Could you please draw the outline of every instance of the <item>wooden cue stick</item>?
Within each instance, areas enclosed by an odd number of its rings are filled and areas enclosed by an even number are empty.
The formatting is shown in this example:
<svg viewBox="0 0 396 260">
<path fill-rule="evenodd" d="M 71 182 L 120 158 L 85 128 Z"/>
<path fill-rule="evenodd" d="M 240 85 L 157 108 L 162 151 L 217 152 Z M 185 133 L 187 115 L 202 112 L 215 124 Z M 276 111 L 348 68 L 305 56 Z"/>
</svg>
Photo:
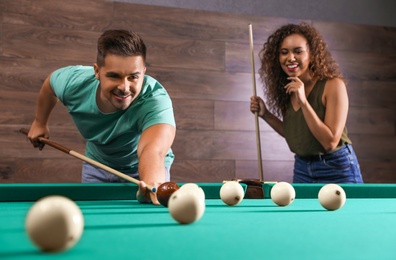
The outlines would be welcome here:
<svg viewBox="0 0 396 260">
<path fill-rule="evenodd" d="M 39 137 L 38 140 L 43 143 L 72 156 L 88 163 L 92 165 L 107 171 L 121 178 L 136 184 L 138 185 L 140 181 L 136 179 L 116 170 L 85 156 L 84 155 L 77 152 L 57 143 L 57 142 L 47 139 L 43 137 Z M 23 128 L 19 130 L 21 131 L 20 132 L 26 135 L 28 134 L 28 130 L 27 130 Z M 147 186 L 147 188 L 153 192 L 156 192 L 156 188 L 154 187 Z"/>
<path fill-rule="evenodd" d="M 258 112 L 255 112 L 255 121 L 256 137 L 257 153 L 258 159 L 259 177 L 262 182 L 264 180 L 262 162 L 261 146 L 260 137 L 259 123 L 258 116 Z M 249 34 L 250 44 L 251 62 L 252 74 L 253 92 L 254 96 L 257 96 L 256 85 L 255 68 L 254 57 L 253 36 L 252 28 L 252 24 L 249 24 Z"/>
</svg>

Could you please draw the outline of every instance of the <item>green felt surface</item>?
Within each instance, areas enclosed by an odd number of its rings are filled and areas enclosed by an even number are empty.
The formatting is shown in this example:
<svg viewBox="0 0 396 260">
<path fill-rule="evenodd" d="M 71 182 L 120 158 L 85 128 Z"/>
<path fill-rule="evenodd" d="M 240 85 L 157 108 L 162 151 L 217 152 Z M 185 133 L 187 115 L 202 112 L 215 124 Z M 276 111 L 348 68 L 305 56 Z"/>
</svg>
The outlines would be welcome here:
<svg viewBox="0 0 396 260">
<path fill-rule="evenodd" d="M 328 211 L 322 208 L 316 198 L 298 198 L 288 207 L 278 207 L 269 199 L 246 199 L 234 207 L 226 206 L 219 198 L 207 199 L 205 214 L 198 222 L 187 225 L 180 225 L 173 220 L 166 207 L 140 204 L 133 199 L 76 200 L 84 215 L 85 225 L 83 236 L 76 246 L 65 252 L 53 254 L 39 252 L 29 240 L 25 232 L 24 222 L 28 209 L 33 205 L 33 201 L 0 202 L 0 259 L 189 259 L 365 259 L 396 259 L 396 198 L 373 198 L 369 196 L 365 198 L 348 198 L 344 207 L 336 211 Z M 220 184 L 201 184 L 207 192 L 219 190 Z M 66 185 L 73 195 L 74 185 Z M 43 187 L 53 186 L 53 193 L 58 189 L 53 185 L 44 185 Z M 18 186 L 20 191 L 31 188 Z M 118 188 L 111 184 L 109 191 Z M 372 187 L 380 191 L 382 185 Z M 295 189 L 302 189 L 305 184 Z M 0 193 L 4 191 L 0 185 Z M 369 187 L 364 185 L 361 190 Z M 121 190 L 123 185 L 117 185 Z M 383 189 L 389 189 L 386 184 Z M 309 185 L 306 190 L 313 188 Z M 68 189 L 61 185 L 61 189 Z"/>
</svg>

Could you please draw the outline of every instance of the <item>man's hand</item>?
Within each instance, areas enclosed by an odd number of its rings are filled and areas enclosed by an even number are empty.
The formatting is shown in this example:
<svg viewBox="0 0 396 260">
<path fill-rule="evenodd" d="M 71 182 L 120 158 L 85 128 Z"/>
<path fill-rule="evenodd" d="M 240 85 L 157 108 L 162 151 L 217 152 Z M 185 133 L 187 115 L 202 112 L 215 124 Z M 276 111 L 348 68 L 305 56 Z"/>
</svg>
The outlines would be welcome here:
<svg viewBox="0 0 396 260">
<path fill-rule="evenodd" d="M 156 205 L 160 205 L 155 192 L 153 192 L 149 189 L 147 187 L 146 183 L 142 181 L 140 181 L 139 184 L 139 188 L 136 195 L 137 199 L 140 203 L 146 203 L 144 204 L 151 203 L 152 203 Z"/>
</svg>

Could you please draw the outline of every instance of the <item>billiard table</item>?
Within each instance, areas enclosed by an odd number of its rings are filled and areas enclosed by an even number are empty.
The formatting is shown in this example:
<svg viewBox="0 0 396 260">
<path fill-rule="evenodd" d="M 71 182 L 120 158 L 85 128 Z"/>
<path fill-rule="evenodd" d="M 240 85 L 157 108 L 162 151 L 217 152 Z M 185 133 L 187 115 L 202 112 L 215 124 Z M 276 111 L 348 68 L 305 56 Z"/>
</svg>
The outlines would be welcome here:
<svg viewBox="0 0 396 260">
<path fill-rule="evenodd" d="M 221 183 L 198 183 L 206 193 L 206 211 L 199 221 L 186 225 L 178 224 L 170 215 L 167 208 L 150 204 L 140 204 L 135 199 L 137 188 L 135 184 L 0 184 L 0 259 L 167 259 L 340 259 L 396 259 L 396 184 L 348 184 L 342 185 L 347 195 L 347 200 L 343 208 L 335 211 L 327 211 L 318 203 L 317 194 L 322 185 L 318 184 L 294 184 L 297 199 L 287 207 L 276 206 L 269 197 L 270 191 L 274 184 L 263 184 L 264 199 L 245 199 L 237 206 L 226 206 L 219 197 Z M 36 200 L 47 195 L 64 195 L 74 200 L 81 209 L 85 220 L 84 232 L 79 242 L 68 251 L 50 254 L 41 252 L 30 242 L 25 232 L 24 222 L 27 212 Z"/>
</svg>

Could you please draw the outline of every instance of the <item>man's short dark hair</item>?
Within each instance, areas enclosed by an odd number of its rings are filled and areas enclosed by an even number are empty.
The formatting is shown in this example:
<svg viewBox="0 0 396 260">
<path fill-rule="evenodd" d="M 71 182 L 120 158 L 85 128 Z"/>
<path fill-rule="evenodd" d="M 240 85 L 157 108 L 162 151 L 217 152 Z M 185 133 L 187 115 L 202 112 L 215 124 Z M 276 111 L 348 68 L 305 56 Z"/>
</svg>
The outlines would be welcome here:
<svg viewBox="0 0 396 260">
<path fill-rule="evenodd" d="M 102 34 L 98 40 L 97 51 L 97 66 L 104 66 L 105 58 L 108 54 L 118 55 L 126 57 L 131 56 L 141 56 L 145 65 L 146 60 L 146 47 L 143 41 L 139 35 L 134 32 L 126 30 L 107 30 Z"/>
</svg>

